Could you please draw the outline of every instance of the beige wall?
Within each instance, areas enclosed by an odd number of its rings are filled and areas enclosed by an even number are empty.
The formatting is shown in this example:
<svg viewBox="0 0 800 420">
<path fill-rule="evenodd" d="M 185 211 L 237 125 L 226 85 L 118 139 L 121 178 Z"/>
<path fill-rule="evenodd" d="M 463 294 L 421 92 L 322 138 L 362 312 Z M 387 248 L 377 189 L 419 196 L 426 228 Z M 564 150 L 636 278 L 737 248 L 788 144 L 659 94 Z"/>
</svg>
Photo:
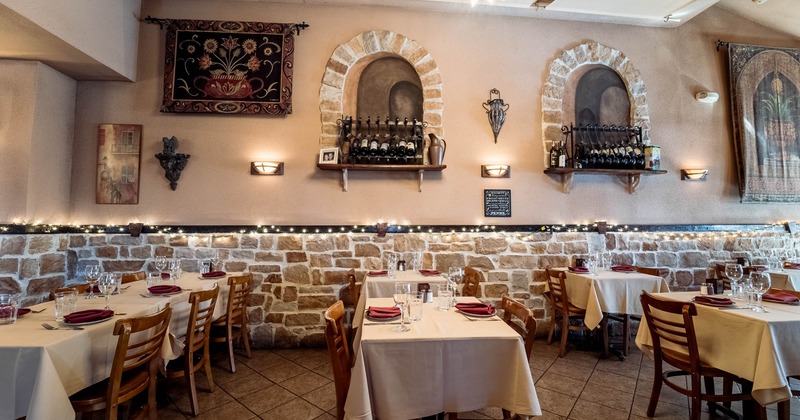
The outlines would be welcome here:
<svg viewBox="0 0 800 420">
<path fill-rule="evenodd" d="M 69 210 L 70 175 L 71 171 L 75 108 L 76 82 L 41 63 L 4 60 L 0 60 L 0 119 L 0 180 L 0 220 L 11 222 L 46 223 L 57 223 L 62 221 Z"/>
<path fill-rule="evenodd" d="M 142 15 L 192 19 L 220 19 L 280 22 L 308 22 L 312 26 L 296 39 L 292 114 L 284 117 L 259 117 L 163 114 L 158 112 L 162 93 L 164 34 L 156 25 L 141 25 L 137 83 L 80 82 L 78 87 L 71 211 L 62 222 L 85 223 L 218 224 L 357 224 L 381 222 L 423 224 L 481 224 L 579 223 L 600 220 L 627 223 L 757 223 L 800 218 L 798 206 L 739 204 L 731 144 L 725 53 L 713 50 L 716 39 L 791 47 L 796 41 L 714 7 L 677 29 L 667 29 L 465 14 L 421 13 L 376 7 L 344 8 L 247 2 L 181 1 L 144 1 Z M 335 46 L 369 30 L 391 30 L 422 43 L 437 63 L 443 80 L 444 113 L 443 124 L 449 147 L 444 161 L 449 167 L 441 174 L 426 174 L 422 193 L 417 192 L 415 177 L 409 173 L 351 173 L 348 193 L 341 192 L 339 173 L 316 169 L 320 123 L 318 100 L 323 70 Z M 637 194 L 629 195 L 617 177 L 577 176 L 570 195 L 562 194 L 556 180 L 544 174 L 541 135 L 541 90 L 551 62 L 563 50 L 591 40 L 622 51 L 640 71 L 648 92 L 653 141 L 662 147 L 662 166 L 670 174 L 642 178 Z M 101 123 L 144 124 L 140 205 L 94 205 L 96 126 Z M 154 155 L 161 149 L 161 137 L 175 135 L 182 142 L 178 150 L 192 155 L 175 191 L 171 191 Z M 487 187 L 512 189 L 513 218 L 483 219 L 482 193 Z M 482 104 L 492 88 L 497 88 L 511 107 L 497 145 L 494 141 Z M 267 159 L 286 161 L 285 177 L 250 177 L 249 161 Z M 494 180 L 480 179 L 480 164 L 498 162 L 512 164 L 512 179 Z M 679 168 L 704 167 L 711 172 L 706 182 L 680 182 Z M 697 103 L 693 97 L 698 90 L 715 90 L 723 97 L 714 105 Z"/>
</svg>

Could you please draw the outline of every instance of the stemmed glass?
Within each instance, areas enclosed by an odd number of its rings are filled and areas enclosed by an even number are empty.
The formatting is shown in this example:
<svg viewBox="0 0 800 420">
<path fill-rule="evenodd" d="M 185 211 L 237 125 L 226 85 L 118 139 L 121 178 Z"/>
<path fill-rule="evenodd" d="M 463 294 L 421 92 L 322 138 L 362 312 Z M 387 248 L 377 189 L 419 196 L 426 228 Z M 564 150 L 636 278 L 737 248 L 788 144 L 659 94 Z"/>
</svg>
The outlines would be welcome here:
<svg viewBox="0 0 800 420">
<path fill-rule="evenodd" d="M 159 274 L 164 272 L 164 271 L 167 266 L 167 261 L 165 257 L 163 256 L 157 256 L 154 264 L 156 268 L 159 272 Z"/>
<path fill-rule="evenodd" d="M 725 274 L 731 281 L 731 292 L 728 296 L 735 298 L 737 297 L 737 292 L 741 286 L 739 285 L 739 281 L 743 276 L 743 269 L 741 265 L 736 263 L 727 263 L 725 266 Z"/>
<path fill-rule="evenodd" d="M 448 271 L 448 280 L 452 283 L 453 287 L 454 295 L 454 299 L 458 288 L 461 283 L 463 278 L 462 269 L 458 267 L 450 267 Z"/>
<path fill-rule="evenodd" d="M 85 271 L 86 281 L 89 286 L 89 294 L 84 298 L 88 299 L 92 299 L 96 297 L 94 293 L 94 288 L 97 281 L 101 273 L 100 266 L 96 264 L 86 265 Z"/>
<path fill-rule="evenodd" d="M 396 282 L 393 297 L 393 299 L 396 305 L 400 308 L 401 314 L 401 321 L 399 325 L 393 329 L 396 332 L 405 332 L 411 329 L 405 325 L 405 318 L 406 308 L 411 290 L 411 283 L 406 283 Z"/>
<path fill-rule="evenodd" d="M 756 271 L 755 271 L 750 274 L 750 280 L 751 286 L 754 290 L 757 296 L 757 300 L 756 304 L 752 309 L 753 311 L 758 312 L 768 312 L 762 305 L 762 296 L 765 292 L 769 290 L 771 284 L 770 275 Z"/>
<path fill-rule="evenodd" d="M 109 297 L 114 291 L 116 287 L 116 282 L 113 273 L 102 273 L 99 279 L 99 288 L 105 298 L 105 310 L 110 310 L 109 303 Z"/>
<path fill-rule="evenodd" d="M 218 250 L 210 260 L 211 265 L 210 267 L 210 271 L 212 271 L 219 270 L 220 256 L 219 252 Z"/>
<path fill-rule="evenodd" d="M 168 265 L 170 276 L 173 282 L 173 285 L 177 285 L 177 282 L 181 274 L 182 270 L 181 263 L 180 259 L 170 259 Z"/>
</svg>

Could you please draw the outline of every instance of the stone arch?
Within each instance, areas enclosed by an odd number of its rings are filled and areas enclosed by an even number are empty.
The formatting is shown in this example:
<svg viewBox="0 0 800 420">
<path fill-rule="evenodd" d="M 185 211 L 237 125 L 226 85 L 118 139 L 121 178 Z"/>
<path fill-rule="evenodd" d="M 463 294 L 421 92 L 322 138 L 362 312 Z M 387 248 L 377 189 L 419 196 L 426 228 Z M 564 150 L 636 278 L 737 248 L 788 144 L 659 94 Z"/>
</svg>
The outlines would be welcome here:
<svg viewBox="0 0 800 420">
<path fill-rule="evenodd" d="M 604 65 L 616 71 L 625 83 L 631 105 L 631 120 L 633 125 L 641 126 L 644 140 L 649 139 L 650 121 L 645 87 L 639 71 L 623 53 L 613 48 L 594 42 L 588 42 L 569 50 L 565 50 L 551 62 L 548 77 L 542 91 L 542 123 L 544 154 L 547 155 L 547 142 L 564 139 L 561 128 L 564 124 L 568 124 L 571 117 L 564 115 L 564 100 L 574 100 L 574 98 L 565 98 L 565 91 L 569 77 L 575 71 L 585 65 L 595 64 Z"/>
<path fill-rule="evenodd" d="M 437 65 L 427 50 L 414 40 L 390 31 L 371 31 L 364 32 L 337 46 L 328 61 L 323 77 L 319 101 L 322 127 L 319 147 L 336 147 L 338 135 L 337 120 L 341 119 L 344 113 L 344 104 L 351 90 L 346 88 L 349 72 L 363 65 L 364 59 L 370 60 L 391 55 L 402 58 L 413 66 L 421 82 L 423 97 L 423 121 L 427 123 L 426 133 L 432 133 L 439 137 L 444 137 L 442 126 L 443 101 L 442 96 L 442 79 Z M 427 152 L 423 154 L 427 160 Z"/>
</svg>

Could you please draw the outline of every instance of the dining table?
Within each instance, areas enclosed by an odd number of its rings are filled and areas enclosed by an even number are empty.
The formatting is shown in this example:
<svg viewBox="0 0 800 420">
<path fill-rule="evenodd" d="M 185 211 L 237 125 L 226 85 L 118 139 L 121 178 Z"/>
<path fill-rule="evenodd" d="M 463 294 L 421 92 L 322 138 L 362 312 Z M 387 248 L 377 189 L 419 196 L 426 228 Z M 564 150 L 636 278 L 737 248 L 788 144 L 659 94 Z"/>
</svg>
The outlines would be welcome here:
<svg viewBox="0 0 800 420">
<path fill-rule="evenodd" d="M 220 288 L 220 294 L 214 313 L 214 318 L 224 315 L 228 292 L 227 275 L 218 278 L 206 279 L 195 272 L 184 272 L 175 284 L 181 287 L 182 292 L 166 295 L 153 295 L 149 293 L 146 279 L 122 285 L 120 293 L 109 297 L 109 308 L 115 312 L 113 317 L 75 329 L 48 330 L 43 327 L 43 322 L 55 327 L 64 327 L 65 323 L 55 322 L 54 301 L 48 301 L 29 307 L 32 311 L 18 318 L 14 324 L 0 326 L 0 372 L 4 373 L 0 385 L 0 419 L 16 419 L 24 417 L 30 420 L 74 420 L 75 414 L 68 396 L 109 377 L 117 342 L 113 332 L 116 320 L 147 315 L 158 312 L 169 303 L 173 310 L 167 338 L 162 348 L 161 357 L 164 362 L 177 358 L 182 352 L 182 338 L 185 334 L 190 314 L 189 294 L 191 290 L 211 289 L 216 283 Z M 106 303 L 103 294 L 93 300 L 79 294 L 76 310 L 103 309 Z M 173 284 L 168 280 L 160 284 Z"/>
<path fill-rule="evenodd" d="M 424 270 L 420 271 L 408 270 L 400 271 L 398 270 L 394 276 L 389 276 L 387 271 L 376 271 L 368 272 L 361 289 L 361 294 L 359 300 L 356 304 L 352 323 L 355 326 L 360 325 L 365 308 L 365 304 L 368 299 L 373 298 L 392 297 L 395 289 L 395 283 L 410 283 L 412 286 L 412 291 L 416 291 L 421 283 L 426 283 L 429 285 L 433 295 L 437 296 L 437 286 L 447 284 L 448 280 L 444 275 L 435 270 Z"/>
<path fill-rule="evenodd" d="M 421 320 L 410 324 L 410 330 L 406 332 L 394 331 L 398 320 L 376 321 L 365 316 L 355 338 L 354 351 L 355 362 L 352 368 L 350 385 L 345 404 L 345 418 L 362 420 L 377 419 L 385 420 L 418 418 L 442 412 L 460 412 L 480 409 L 486 407 L 501 407 L 523 415 L 542 415 L 522 337 L 496 316 L 484 318 L 471 318 L 451 308 L 446 311 L 439 311 L 437 302 L 423 303 Z M 367 307 L 385 307 L 394 305 L 392 298 L 367 298 Z M 458 302 L 479 302 L 475 297 L 458 297 Z"/>
<path fill-rule="evenodd" d="M 791 399 L 791 390 L 787 376 L 800 375 L 800 359 L 797 355 L 797 350 L 800 346 L 800 305 L 764 302 L 763 306 L 768 312 L 755 312 L 745 307 L 740 300 L 734 305 L 715 307 L 696 303 L 697 313 L 693 320 L 697 341 L 700 361 L 711 366 L 731 373 L 752 382 L 752 395 L 762 406 Z M 644 318 L 640 325 L 636 340 L 637 346 L 646 354 L 653 358 L 653 343 L 647 322 Z M 655 293 L 657 298 L 675 301 L 690 302 L 697 296 L 696 292 Z"/>
<path fill-rule="evenodd" d="M 768 271 L 772 283 L 772 287 L 791 290 L 800 291 L 800 270 L 787 268 L 780 270 L 772 270 Z"/>
</svg>

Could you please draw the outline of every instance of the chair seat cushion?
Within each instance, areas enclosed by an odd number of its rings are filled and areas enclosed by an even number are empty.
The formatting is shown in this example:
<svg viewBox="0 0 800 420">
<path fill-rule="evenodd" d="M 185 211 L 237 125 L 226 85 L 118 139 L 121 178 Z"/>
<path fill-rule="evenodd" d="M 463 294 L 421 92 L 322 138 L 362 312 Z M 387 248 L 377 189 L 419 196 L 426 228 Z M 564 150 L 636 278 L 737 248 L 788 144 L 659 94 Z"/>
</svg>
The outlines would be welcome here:
<svg viewBox="0 0 800 420">
<path fill-rule="evenodd" d="M 73 407 L 78 411 L 86 411 L 78 409 L 82 407 L 94 406 L 96 410 L 104 407 L 109 384 L 107 379 L 88 387 L 70 396 Z M 126 394 L 139 387 L 146 385 L 149 380 L 149 373 L 140 369 L 123 375 L 120 388 L 120 395 Z"/>
</svg>

